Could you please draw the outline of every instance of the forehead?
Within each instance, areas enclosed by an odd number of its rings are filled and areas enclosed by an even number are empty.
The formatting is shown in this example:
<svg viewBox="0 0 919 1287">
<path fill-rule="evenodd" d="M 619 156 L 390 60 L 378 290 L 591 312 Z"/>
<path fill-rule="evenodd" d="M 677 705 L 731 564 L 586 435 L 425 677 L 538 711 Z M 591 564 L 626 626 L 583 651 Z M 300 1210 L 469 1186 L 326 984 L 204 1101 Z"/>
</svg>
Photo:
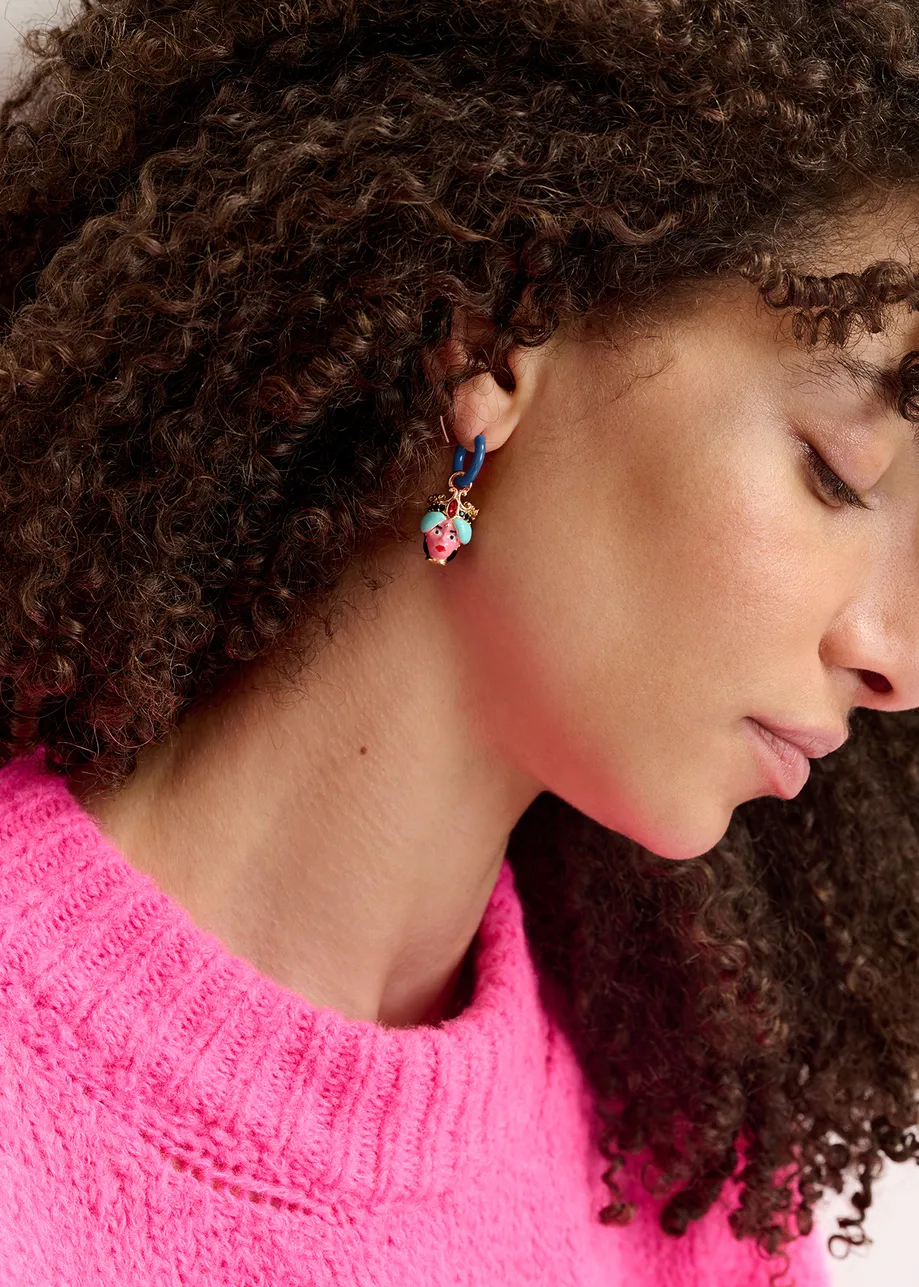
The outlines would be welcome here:
<svg viewBox="0 0 919 1287">
<path fill-rule="evenodd" d="M 826 342 L 810 345 L 794 341 L 797 362 L 814 375 L 836 384 L 842 382 L 857 392 L 872 409 L 899 416 L 903 395 L 919 388 L 919 361 L 909 361 L 910 355 L 919 354 L 919 212 L 919 194 L 907 192 L 887 193 L 876 191 L 854 197 L 845 210 L 832 219 L 795 266 L 800 274 L 840 278 L 841 294 L 845 296 L 845 274 L 882 285 L 884 278 L 907 298 L 884 309 L 883 330 L 873 335 L 857 327 L 851 339 L 843 347 Z"/>
<path fill-rule="evenodd" d="M 831 221 L 798 266 L 798 272 L 814 276 L 841 277 L 842 296 L 846 295 L 844 275 L 872 279 L 880 286 L 885 276 L 899 290 L 906 290 L 911 274 L 916 274 L 916 284 L 908 298 L 885 309 L 883 330 L 874 335 L 858 331 L 844 347 L 827 344 L 806 347 L 805 364 L 813 373 L 834 381 L 843 379 L 884 409 L 897 413 L 904 386 L 918 379 L 903 360 L 919 349 L 919 204 L 919 195 L 901 192 L 893 194 L 873 192 L 852 200 L 848 209 Z"/>
</svg>

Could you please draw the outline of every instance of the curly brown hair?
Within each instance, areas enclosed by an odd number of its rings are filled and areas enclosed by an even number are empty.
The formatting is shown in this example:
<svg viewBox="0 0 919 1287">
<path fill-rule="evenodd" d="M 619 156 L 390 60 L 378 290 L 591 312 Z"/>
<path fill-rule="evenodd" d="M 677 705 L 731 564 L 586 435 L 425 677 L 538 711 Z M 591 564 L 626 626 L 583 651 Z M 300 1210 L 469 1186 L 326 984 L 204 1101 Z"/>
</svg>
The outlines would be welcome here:
<svg viewBox="0 0 919 1287">
<path fill-rule="evenodd" d="M 0 113 L 0 411 L 0 764 L 44 746 L 48 768 L 67 776 L 89 766 L 109 788 L 129 778 L 139 753 L 242 664 L 319 638 L 345 570 L 377 541 L 416 537 L 424 480 L 440 460 L 456 385 L 504 361 L 512 346 L 544 344 L 563 324 L 612 309 L 629 317 L 713 274 L 742 274 L 792 319 L 800 342 L 845 345 L 856 332 L 881 329 L 890 305 L 919 306 L 919 287 L 909 267 L 889 261 L 828 278 L 801 270 L 807 255 L 864 192 L 901 193 L 919 180 L 919 5 L 858 0 L 453 0 L 263 0 L 86 0 L 66 24 L 26 35 L 30 59 Z M 915 1159 L 919 1010 L 919 715 L 857 711 L 850 740 L 792 802 L 758 798 L 736 810 L 726 837 L 706 856 L 674 864 L 605 829 L 545 791 L 518 822 L 509 846 L 536 960 L 567 1000 L 566 1019 L 596 1096 L 598 1133 L 611 1199 L 599 1218 L 627 1224 L 633 1212 L 614 1180 L 627 1152 L 649 1151 L 663 1229 L 678 1236 L 707 1212 L 730 1178 L 741 1190 L 731 1227 L 774 1255 L 811 1227 L 815 1201 L 857 1176 L 856 1218 L 840 1221 L 844 1243 L 858 1243 L 881 1159 Z M 494 327 L 495 346 L 446 376 L 433 361 L 461 309 Z M 902 363 L 901 414 L 918 419 L 914 354 Z"/>
</svg>

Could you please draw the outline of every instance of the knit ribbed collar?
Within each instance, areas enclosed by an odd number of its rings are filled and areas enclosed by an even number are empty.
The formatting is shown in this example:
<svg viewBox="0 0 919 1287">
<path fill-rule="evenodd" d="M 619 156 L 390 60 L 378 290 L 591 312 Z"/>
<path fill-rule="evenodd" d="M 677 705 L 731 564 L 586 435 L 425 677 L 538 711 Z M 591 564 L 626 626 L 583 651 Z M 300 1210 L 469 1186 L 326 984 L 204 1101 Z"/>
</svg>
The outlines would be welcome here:
<svg viewBox="0 0 919 1287">
<path fill-rule="evenodd" d="M 216 1186 L 241 1187 L 258 1200 L 320 1211 L 349 1203 L 420 1199 L 468 1181 L 494 1158 L 526 1146 L 542 1097 L 548 1024 L 509 862 L 505 859 L 477 935 L 474 998 L 461 1014 L 438 1025 L 395 1030 L 314 1005 L 232 954 L 111 844 L 62 778 L 45 770 L 42 750 L 0 769 L 0 983 L 29 1006 L 54 1056 L 94 1099 L 104 1101 L 166 1155 Z"/>
</svg>

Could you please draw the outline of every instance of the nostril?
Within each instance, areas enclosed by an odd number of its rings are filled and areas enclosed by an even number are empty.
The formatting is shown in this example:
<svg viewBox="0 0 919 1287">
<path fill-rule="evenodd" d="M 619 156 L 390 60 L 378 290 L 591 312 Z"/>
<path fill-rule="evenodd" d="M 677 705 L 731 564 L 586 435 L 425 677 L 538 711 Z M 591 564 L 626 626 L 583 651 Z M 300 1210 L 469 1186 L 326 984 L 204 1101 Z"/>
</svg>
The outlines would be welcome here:
<svg viewBox="0 0 919 1287">
<path fill-rule="evenodd" d="M 888 693 L 892 690 L 892 686 L 888 680 L 882 674 L 868 670 L 861 670 L 865 684 L 874 691 L 884 694 Z"/>
</svg>

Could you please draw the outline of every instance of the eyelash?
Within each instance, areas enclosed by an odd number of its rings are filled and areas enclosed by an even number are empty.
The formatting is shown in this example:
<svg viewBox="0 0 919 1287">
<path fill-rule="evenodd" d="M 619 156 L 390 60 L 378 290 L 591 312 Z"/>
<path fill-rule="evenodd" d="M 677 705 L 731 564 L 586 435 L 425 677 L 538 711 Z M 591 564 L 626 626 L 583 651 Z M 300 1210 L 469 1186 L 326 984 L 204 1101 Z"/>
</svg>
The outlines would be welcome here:
<svg viewBox="0 0 919 1287">
<path fill-rule="evenodd" d="M 871 509 L 828 465 L 811 444 L 805 442 L 804 445 L 809 469 L 821 488 L 843 504 L 866 509 Z"/>
</svg>

